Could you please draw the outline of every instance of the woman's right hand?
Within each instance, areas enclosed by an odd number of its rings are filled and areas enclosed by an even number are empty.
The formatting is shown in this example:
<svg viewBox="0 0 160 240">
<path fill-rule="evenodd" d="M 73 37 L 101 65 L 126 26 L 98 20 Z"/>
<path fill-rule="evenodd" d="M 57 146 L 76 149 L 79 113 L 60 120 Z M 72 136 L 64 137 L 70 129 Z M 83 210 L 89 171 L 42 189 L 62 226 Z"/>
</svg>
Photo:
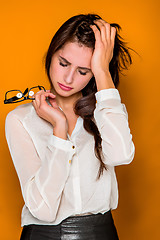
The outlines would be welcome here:
<svg viewBox="0 0 160 240">
<path fill-rule="evenodd" d="M 43 90 L 41 90 L 34 95 L 35 99 L 32 103 L 35 109 L 38 116 L 42 118 L 51 123 L 54 128 L 58 129 L 62 128 L 63 132 L 67 133 L 68 129 L 67 119 L 64 113 L 60 109 L 57 104 L 56 100 L 56 96 L 48 90 L 46 90 L 46 92 Z M 51 105 L 51 107 L 46 101 L 47 97 L 49 101 Z"/>
</svg>

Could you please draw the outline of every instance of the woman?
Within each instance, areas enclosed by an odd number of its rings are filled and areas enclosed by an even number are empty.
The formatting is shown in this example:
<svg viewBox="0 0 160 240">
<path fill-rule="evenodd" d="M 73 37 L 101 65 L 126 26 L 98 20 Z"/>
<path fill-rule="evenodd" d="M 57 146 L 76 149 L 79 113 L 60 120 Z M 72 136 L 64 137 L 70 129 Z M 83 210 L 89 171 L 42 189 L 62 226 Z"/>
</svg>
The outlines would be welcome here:
<svg viewBox="0 0 160 240">
<path fill-rule="evenodd" d="M 128 49 L 122 41 L 118 33 L 120 26 L 116 24 L 110 24 L 102 20 L 100 16 L 92 14 L 81 14 L 68 19 L 55 34 L 50 44 L 46 57 L 46 70 L 51 86 L 51 90 L 42 90 L 35 94 L 35 99 L 32 103 L 22 104 L 8 114 L 6 120 L 6 137 L 12 157 L 20 182 L 25 204 L 22 211 L 22 228 L 21 240 L 32 239 L 44 240 L 49 239 L 79 239 L 118 240 L 118 235 L 112 216 L 111 210 L 117 208 L 118 200 L 118 187 L 114 167 L 123 164 L 128 164 L 134 159 L 135 148 L 129 126 L 127 110 L 121 100 L 117 87 L 119 80 L 119 72 L 132 62 Z"/>
</svg>

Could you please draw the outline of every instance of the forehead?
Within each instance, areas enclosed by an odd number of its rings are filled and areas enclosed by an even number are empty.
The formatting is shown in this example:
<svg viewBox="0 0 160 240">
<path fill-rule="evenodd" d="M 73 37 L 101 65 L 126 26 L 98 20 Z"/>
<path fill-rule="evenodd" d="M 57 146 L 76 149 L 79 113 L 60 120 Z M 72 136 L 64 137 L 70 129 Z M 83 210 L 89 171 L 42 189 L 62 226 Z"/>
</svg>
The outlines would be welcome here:
<svg viewBox="0 0 160 240">
<path fill-rule="evenodd" d="M 76 42 L 68 42 L 59 50 L 58 51 L 58 55 L 59 55 L 66 59 L 67 61 L 76 66 L 86 67 L 90 67 L 93 50 L 92 49 L 87 47 L 83 45 L 81 45 Z"/>
</svg>

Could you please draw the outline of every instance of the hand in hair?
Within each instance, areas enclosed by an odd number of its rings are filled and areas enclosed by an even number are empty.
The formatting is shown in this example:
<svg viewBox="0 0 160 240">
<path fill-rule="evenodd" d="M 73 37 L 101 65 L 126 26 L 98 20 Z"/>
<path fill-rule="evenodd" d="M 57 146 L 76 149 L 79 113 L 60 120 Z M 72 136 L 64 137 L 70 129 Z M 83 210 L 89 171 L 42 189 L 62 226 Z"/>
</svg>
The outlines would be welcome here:
<svg viewBox="0 0 160 240">
<path fill-rule="evenodd" d="M 92 25 L 90 26 L 92 29 L 95 35 L 95 48 L 93 52 L 91 63 L 91 68 L 96 80 L 97 86 L 101 89 L 109 88 L 110 87 L 114 88 L 114 84 L 111 78 L 111 76 L 109 70 L 109 64 L 113 56 L 114 43 L 115 41 L 116 29 L 115 27 L 111 27 L 110 24 L 101 19 L 99 19 L 94 21 L 96 25 Z"/>
</svg>

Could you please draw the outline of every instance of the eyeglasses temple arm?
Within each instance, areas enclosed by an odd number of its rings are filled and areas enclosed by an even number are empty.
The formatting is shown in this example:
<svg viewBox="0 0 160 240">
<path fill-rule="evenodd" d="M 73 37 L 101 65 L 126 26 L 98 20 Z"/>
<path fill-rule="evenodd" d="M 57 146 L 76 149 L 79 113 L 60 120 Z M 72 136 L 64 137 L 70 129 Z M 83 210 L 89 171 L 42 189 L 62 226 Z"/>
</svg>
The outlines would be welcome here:
<svg viewBox="0 0 160 240">
<path fill-rule="evenodd" d="M 14 97 L 4 100 L 4 103 L 9 103 L 18 99 L 20 99 L 18 97 L 14 96 Z"/>
</svg>

